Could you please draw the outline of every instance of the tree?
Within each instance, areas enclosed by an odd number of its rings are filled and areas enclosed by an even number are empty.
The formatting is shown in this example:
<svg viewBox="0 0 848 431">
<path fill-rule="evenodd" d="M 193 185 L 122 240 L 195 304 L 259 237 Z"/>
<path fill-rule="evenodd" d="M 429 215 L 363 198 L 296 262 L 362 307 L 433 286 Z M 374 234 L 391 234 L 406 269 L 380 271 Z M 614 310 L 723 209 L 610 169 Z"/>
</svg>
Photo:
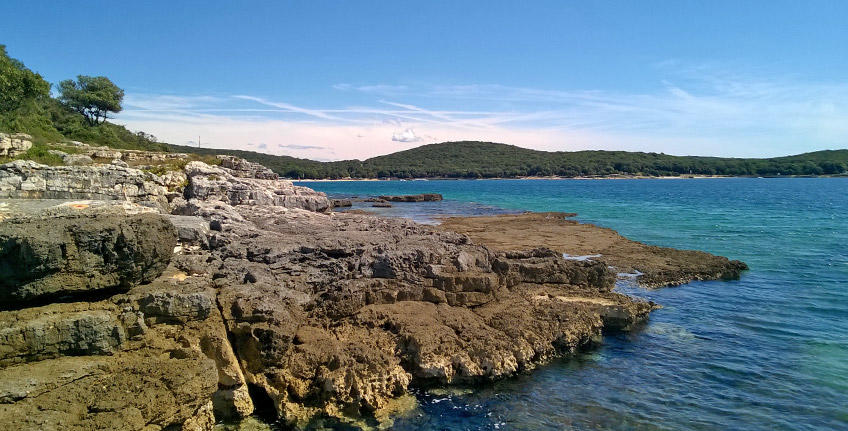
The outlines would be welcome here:
<svg viewBox="0 0 848 431">
<path fill-rule="evenodd" d="M 0 44 L 0 112 L 9 112 L 19 108 L 25 101 L 46 98 L 49 96 L 50 85 L 38 74 L 33 72 L 27 68 L 18 60 L 8 57 L 5 45 Z"/>
<path fill-rule="evenodd" d="M 121 105 L 124 95 L 124 91 L 118 87 L 107 78 L 102 76 L 95 77 L 80 75 L 76 81 L 68 80 L 60 82 L 59 87 L 60 95 L 59 100 L 67 106 L 83 115 L 90 126 L 102 124 L 107 118 L 109 112 L 117 113 L 123 109 Z"/>
</svg>

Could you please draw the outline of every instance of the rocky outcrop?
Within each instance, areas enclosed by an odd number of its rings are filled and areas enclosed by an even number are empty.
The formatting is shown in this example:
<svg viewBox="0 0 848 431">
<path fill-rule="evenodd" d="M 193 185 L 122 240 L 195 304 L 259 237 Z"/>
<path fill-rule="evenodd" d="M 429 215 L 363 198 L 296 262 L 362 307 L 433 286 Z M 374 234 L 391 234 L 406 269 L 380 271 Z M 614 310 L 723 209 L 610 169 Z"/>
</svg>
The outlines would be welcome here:
<svg viewBox="0 0 848 431">
<path fill-rule="evenodd" d="M 332 207 L 335 208 L 346 207 L 350 207 L 353 205 L 352 200 L 348 199 L 332 199 Z"/>
<path fill-rule="evenodd" d="M 90 156 L 83 154 L 70 154 L 63 151 L 57 150 L 48 150 L 48 153 L 61 157 L 64 164 L 69 166 L 86 165 L 90 165 L 94 163 L 94 160 Z"/>
<path fill-rule="evenodd" d="M 145 211 L 126 210 L 124 206 L 92 206 L 87 203 L 72 203 L 53 208 L 49 211 L 16 212 L 9 215 L 0 225 L 0 300 L 4 307 L 14 307 L 20 304 L 51 297 L 86 295 L 105 290 L 121 289 L 126 290 L 133 285 L 149 282 L 159 276 L 168 264 L 176 242 L 176 232 L 172 224 L 161 215 Z"/>
<path fill-rule="evenodd" d="M 496 252 L 470 242 L 465 235 L 439 231 L 403 219 L 387 220 L 359 214 L 334 214 L 273 205 L 239 204 L 193 198 L 182 208 L 191 214 L 163 217 L 149 209 L 128 204 L 96 203 L 104 208 L 90 209 L 79 203 L 41 208 L 39 217 L 20 218 L 21 209 L 7 210 L 3 229 L 14 231 L 31 220 L 51 220 L 52 226 L 61 226 L 65 219 L 78 223 L 71 231 L 89 238 L 99 228 L 103 251 L 109 251 L 114 232 L 135 232 L 130 225 L 117 230 L 100 218 L 122 210 L 125 223 L 155 226 L 172 238 L 167 242 L 150 231 L 148 240 L 175 252 L 167 269 L 152 279 L 130 278 L 111 296 L 0 312 L 0 374 L 9 378 L 0 389 L 0 413 L 20 430 L 48 427 L 136 429 L 141 422 L 156 429 L 171 427 L 206 429 L 213 419 L 241 418 L 254 411 L 249 386 L 270 399 L 279 416 L 291 425 L 304 425 L 317 416 L 343 419 L 372 417 L 405 392 L 414 381 L 443 384 L 476 383 L 509 376 L 598 339 L 603 329 L 625 329 L 646 317 L 654 305 L 611 292 L 613 277 L 604 265 L 567 260 L 552 251 Z M 156 250 L 138 246 L 133 256 L 158 256 Z M 189 175 L 189 179 L 222 173 L 202 166 L 206 173 Z M 23 380 L 12 376 L 39 374 L 36 380 Z M 136 244 L 138 234 L 116 243 Z M 101 285 L 91 274 L 89 288 Z M 26 282 L 14 282 L 16 290 Z"/>
<path fill-rule="evenodd" d="M 58 144 L 53 144 L 63 147 L 73 148 L 75 154 L 86 156 L 93 159 L 97 159 L 104 162 L 109 162 L 117 160 L 132 166 L 147 165 L 154 165 L 187 161 L 190 155 L 183 153 L 171 153 L 137 150 L 133 150 L 123 149 L 119 150 L 105 146 L 94 146 L 76 141 L 71 141 Z"/>
<path fill-rule="evenodd" d="M 113 165 L 79 166 L 46 166 L 31 161 L 17 160 L 0 166 L 0 198 L 33 199 L 56 199 L 75 200 L 82 199 L 105 200 L 124 200 L 142 204 L 167 211 L 168 205 L 164 184 L 158 176 L 140 170 Z"/>
<path fill-rule="evenodd" d="M 577 214 L 569 213 L 528 213 L 522 214 L 444 219 L 440 228 L 468 234 L 473 240 L 498 250 L 505 251 L 543 246 L 565 256 L 568 260 L 601 262 L 614 268 L 621 277 L 635 279 L 640 286 L 652 288 L 685 284 L 694 280 L 738 279 L 743 270 L 749 269 L 745 263 L 701 251 L 652 246 L 625 238 L 613 230 L 571 220 Z"/>
<path fill-rule="evenodd" d="M 25 430 L 57 429 L 68 430 L 111 429 L 133 430 L 176 429 L 209 430 L 214 422 L 215 396 L 220 390 L 219 370 L 228 371 L 216 361 L 230 348 L 210 284 L 167 269 L 177 240 L 177 231 L 165 217 L 148 208 L 117 202 L 66 202 L 18 200 L 0 204 L 0 262 L 3 305 L 18 310 L 0 311 L 0 416 L 7 427 Z M 62 301 L 33 307 L 32 298 L 44 304 L 48 299 Z M 91 292 L 109 292 L 95 296 Z"/>
<path fill-rule="evenodd" d="M 238 157 L 225 155 L 218 155 L 217 159 L 221 161 L 221 166 L 230 170 L 230 173 L 234 176 L 244 178 L 250 178 L 270 180 L 275 180 L 279 179 L 279 176 L 271 170 L 257 163 L 251 162 Z"/>
<path fill-rule="evenodd" d="M 29 135 L 20 133 L 14 134 L 0 133 L 0 157 L 15 157 L 27 152 L 32 146 L 32 137 Z"/>
<path fill-rule="evenodd" d="M 446 229 L 353 213 L 333 213 L 325 195 L 280 179 L 255 164 L 224 157 L 218 167 L 192 160 L 183 171 L 152 177 L 173 214 L 123 201 L 57 202 L 0 200 L 0 295 L 15 307 L 0 312 L 0 416 L 11 429 L 66 429 L 209 430 L 215 420 L 242 418 L 254 412 L 254 398 L 268 401 L 286 424 L 304 427 L 318 417 L 346 421 L 377 418 L 414 384 L 478 384 L 514 375 L 555 357 L 598 342 L 603 331 L 630 330 L 658 306 L 613 292 L 616 272 L 605 259 L 573 259 L 553 244 L 535 240 L 510 247 Z M 67 167 L 60 171 L 18 162 L 0 166 L 0 181 L 32 171 L 22 181 L 52 175 L 104 177 L 90 170 L 142 172 L 114 165 Z M 537 222 L 533 229 L 546 232 L 545 223 Z M 114 190 L 129 187 L 118 178 Z M 91 188 L 105 191 L 99 179 Z M 530 229 L 514 237 L 532 237 Z"/>
<path fill-rule="evenodd" d="M 443 196 L 441 194 L 431 193 L 423 193 L 425 194 L 407 195 L 385 195 L 379 196 L 379 199 L 386 201 L 395 202 L 416 202 L 435 201 L 439 201 L 443 200 Z"/>
<path fill-rule="evenodd" d="M 294 186 L 291 181 L 275 179 L 260 179 L 233 175 L 236 171 L 195 161 L 188 163 L 185 169 L 188 181 L 185 191 L 185 198 L 203 201 L 218 201 L 230 205 L 252 205 L 275 206 L 287 208 L 297 208 L 320 212 L 329 211 L 331 205 L 325 194 L 317 192 L 305 187 Z"/>
<path fill-rule="evenodd" d="M 545 250 L 498 254 L 470 242 L 466 236 L 440 231 L 404 220 L 387 220 L 359 214 L 324 214 L 297 209 L 283 210 L 271 206 L 218 204 L 217 213 L 230 215 L 219 218 L 209 240 L 208 258 L 200 259 L 184 270 L 210 274 L 218 287 L 218 301 L 246 381 L 266 393 L 283 419 L 294 424 L 306 424 L 310 418 L 327 415 L 339 418 L 368 416 L 384 408 L 415 380 L 443 383 L 475 383 L 505 377 L 529 368 L 549 358 L 595 341 L 603 329 L 624 329 L 645 318 L 654 305 L 611 292 L 614 276 L 603 264 L 565 260 L 561 255 Z M 505 313 L 516 318 L 504 322 Z"/>
</svg>

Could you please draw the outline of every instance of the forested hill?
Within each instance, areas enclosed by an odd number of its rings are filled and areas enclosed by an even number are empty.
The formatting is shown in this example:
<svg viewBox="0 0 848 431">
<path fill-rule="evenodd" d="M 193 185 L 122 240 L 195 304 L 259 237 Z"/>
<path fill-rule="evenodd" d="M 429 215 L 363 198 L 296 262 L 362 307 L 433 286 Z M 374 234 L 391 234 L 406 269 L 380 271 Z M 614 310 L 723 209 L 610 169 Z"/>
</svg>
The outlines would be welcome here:
<svg viewBox="0 0 848 431">
<path fill-rule="evenodd" d="M 677 156 L 654 153 L 615 151 L 593 151 L 551 152 L 532 150 L 505 144 L 466 141 L 432 144 L 361 161 L 355 160 L 323 162 L 237 150 L 219 150 L 172 146 L 175 151 L 215 154 L 233 154 L 265 165 L 286 177 L 305 179 L 370 178 L 504 178 L 530 176 L 559 176 L 563 177 L 621 175 L 671 176 L 694 174 L 699 175 L 765 176 L 788 175 L 823 175 L 844 174 L 848 168 L 848 150 L 829 150 L 768 159 Z"/>
</svg>

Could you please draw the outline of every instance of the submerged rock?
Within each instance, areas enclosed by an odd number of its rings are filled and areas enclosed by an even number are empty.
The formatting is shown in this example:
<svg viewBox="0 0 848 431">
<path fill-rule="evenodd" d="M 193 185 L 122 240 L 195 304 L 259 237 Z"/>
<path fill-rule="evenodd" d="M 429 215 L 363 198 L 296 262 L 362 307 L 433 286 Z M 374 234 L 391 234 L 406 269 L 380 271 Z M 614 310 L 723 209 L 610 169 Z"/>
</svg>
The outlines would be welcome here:
<svg viewBox="0 0 848 431">
<path fill-rule="evenodd" d="M 743 262 L 694 250 L 682 250 L 648 245 L 625 238 L 613 230 L 571 220 L 577 214 L 553 213 L 528 213 L 522 214 L 444 219 L 440 228 L 467 234 L 475 241 L 503 251 L 542 246 L 549 248 L 573 261 L 593 261 L 612 266 L 621 276 L 634 278 L 641 286 L 651 288 L 684 284 L 696 280 L 736 279 L 749 267 Z"/>
<path fill-rule="evenodd" d="M 416 202 L 435 201 L 439 201 L 443 200 L 442 194 L 430 193 L 423 193 L 425 194 L 407 195 L 385 195 L 379 196 L 379 199 L 392 202 Z"/>
</svg>

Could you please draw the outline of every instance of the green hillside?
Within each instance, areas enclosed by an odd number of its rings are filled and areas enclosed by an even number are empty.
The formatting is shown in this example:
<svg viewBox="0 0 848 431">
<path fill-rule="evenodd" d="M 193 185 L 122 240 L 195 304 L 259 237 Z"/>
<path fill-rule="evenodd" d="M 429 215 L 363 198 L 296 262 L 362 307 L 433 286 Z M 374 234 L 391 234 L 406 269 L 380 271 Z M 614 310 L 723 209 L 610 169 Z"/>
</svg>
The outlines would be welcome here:
<svg viewBox="0 0 848 431">
<path fill-rule="evenodd" d="M 57 157 L 49 155 L 46 143 L 73 140 L 81 141 L 94 145 L 104 145 L 117 148 L 167 151 L 167 146 L 151 135 L 141 132 L 132 132 L 122 126 L 105 121 L 107 112 L 101 112 L 102 116 L 97 122 L 93 122 L 80 112 L 84 107 L 51 96 L 51 88 L 58 88 L 44 80 L 42 76 L 26 67 L 23 62 L 8 56 L 5 45 L 0 44 L 0 132 L 31 134 L 34 139 L 34 145 L 28 153 L 19 157 L 35 160 L 44 163 L 58 163 Z M 117 112 L 121 109 L 119 100 L 116 106 L 111 107 L 109 112 Z M 93 91 L 81 95 L 90 99 Z M 70 82 L 65 87 L 67 93 L 75 89 L 68 86 Z M 94 79 L 106 80 L 105 76 Z M 0 163 L 7 161 L 0 157 Z M 121 89 L 120 98 L 124 95 Z"/>
<path fill-rule="evenodd" d="M 844 173 L 848 167 L 848 150 L 829 150 L 768 159 L 754 159 L 687 156 L 676 156 L 654 153 L 615 151 L 545 152 L 503 144 L 483 142 L 448 142 L 423 146 L 362 161 L 354 160 L 331 162 L 324 162 L 236 150 L 217 150 L 172 146 L 177 151 L 236 155 L 265 165 L 286 177 L 310 179 L 365 178 L 417 178 L 480 178 L 536 176 L 561 176 L 565 177 L 619 175 L 674 176 L 691 174 L 698 175 L 768 176 L 783 175 L 831 175 Z"/>
</svg>

